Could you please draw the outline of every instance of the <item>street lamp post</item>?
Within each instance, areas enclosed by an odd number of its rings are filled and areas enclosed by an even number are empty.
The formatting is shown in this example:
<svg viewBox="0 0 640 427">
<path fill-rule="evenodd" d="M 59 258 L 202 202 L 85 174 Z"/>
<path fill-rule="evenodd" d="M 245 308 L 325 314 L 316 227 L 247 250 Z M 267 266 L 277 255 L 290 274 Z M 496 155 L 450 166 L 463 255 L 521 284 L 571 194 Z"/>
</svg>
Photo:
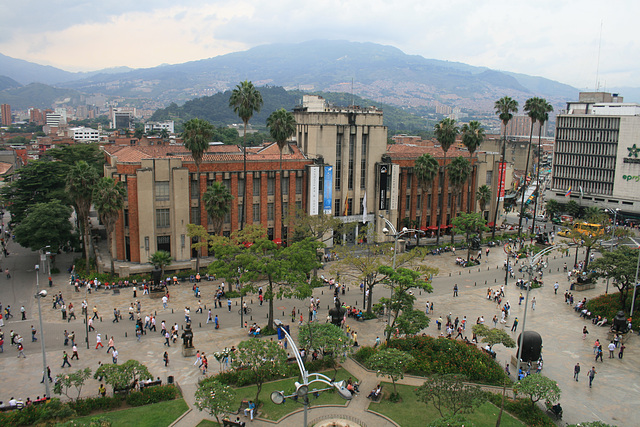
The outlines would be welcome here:
<svg viewBox="0 0 640 427">
<path fill-rule="evenodd" d="M 40 338 L 43 363 L 43 381 L 45 385 L 45 389 L 46 397 L 49 398 L 51 397 L 49 384 L 47 372 L 47 366 L 45 344 L 45 336 L 43 328 L 42 314 L 41 309 L 41 304 L 40 299 L 47 296 L 47 291 L 45 290 L 40 291 L 39 286 L 39 265 L 35 266 L 37 282 L 36 283 L 37 292 L 35 296 L 38 305 L 39 325 L 41 334 Z"/>
<path fill-rule="evenodd" d="M 352 400 L 352 393 L 346 389 L 346 385 L 344 381 L 336 382 L 323 374 L 315 373 L 309 374 L 305 367 L 299 351 L 293 339 L 283 326 L 283 322 L 278 319 L 274 319 L 274 323 L 278 329 L 282 331 L 293 352 L 301 374 L 302 383 L 295 382 L 296 390 L 294 394 L 287 396 L 281 391 L 275 391 L 271 393 L 271 400 L 276 404 L 280 404 L 284 403 L 285 398 L 292 398 L 294 397 L 303 398 L 304 410 L 304 417 L 303 426 L 306 427 L 308 423 L 308 410 L 309 402 L 308 398 L 309 390 L 309 385 L 319 381 L 329 386 L 325 388 L 317 390 L 317 389 L 312 390 L 312 393 L 317 393 L 328 390 L 335 389 L 342 398 L 346 400 Z"/>
<path fill-rule="evenodd" d="M 604 209 L 609 212 L 614 214 L 614 218 L 612 230 L 612 235 L 610 241 L 610 251 L 613 251 L 613 243 L 615 236 L 616 227 L 617 223 L 616 219 L 617 217 L 617 212 L 621 209 L 617 208 L 613 209 L 607 208 Z M 607 278 L 605 294 L 608 294 L 609 281 L 610 279 L 608 275 L 607 274 Z"/>
<path fill-rule="evenodd" d="M 394 250 L 392 264 L 392 268 L 395 272 L 396 266 L 396 257 L 398 249 L 398 242 L 399 238 L 406 234 L 413 233 L 422 233 L 422 230 L 413 229 L 409 229 L 405 227 L 398 233 L 396 229 L 392 223 L 382 215 L 378 216 L 383 219 L 387 227 L 383 228 L 383 233 L 394 238 Z M 388 311 L 388 327 L 391 328 L 391 302 L 393 298 L 393 286 L 390 289 L 390 295 Z M 387 332 L 387 342 L 390 339 L 391 331 Z"/>
<path fill-rule="evenodd" d="M 632 300 L 630 313 L 630 317 L 634 316 L 633 315 L 635 303 L 636 294 L 638 283 L 638 275 L 640 267 L 640 248 L 639 246 L 639 251 L 637 264 L 635 277 L 634 284 L 634 288 Z"/>
</svg>

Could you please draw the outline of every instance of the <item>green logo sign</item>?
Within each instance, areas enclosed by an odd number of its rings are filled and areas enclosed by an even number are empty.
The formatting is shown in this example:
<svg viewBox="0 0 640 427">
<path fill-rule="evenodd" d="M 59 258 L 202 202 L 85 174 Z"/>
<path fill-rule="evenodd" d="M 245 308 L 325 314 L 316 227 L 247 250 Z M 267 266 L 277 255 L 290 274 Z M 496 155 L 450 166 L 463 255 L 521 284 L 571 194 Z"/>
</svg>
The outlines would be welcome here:
<svg viewBox="0 0 640 427">
<path fill-rule="evenodd" d="M 633 146 L 627 148 L 629 152 L 628 156 L 638 158 L 638 153 L 640 152 L 640 148 L 637 147 L 635 143 Z"/>
</svg>

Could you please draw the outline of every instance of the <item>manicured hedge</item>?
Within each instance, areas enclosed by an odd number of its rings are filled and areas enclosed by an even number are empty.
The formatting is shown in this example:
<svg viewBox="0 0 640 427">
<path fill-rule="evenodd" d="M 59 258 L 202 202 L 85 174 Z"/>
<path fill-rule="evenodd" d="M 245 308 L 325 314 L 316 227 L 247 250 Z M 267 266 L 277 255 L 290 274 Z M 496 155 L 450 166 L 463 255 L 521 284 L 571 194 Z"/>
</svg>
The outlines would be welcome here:
<svg viewBox="0 0 640 427">
<path fill-rule="evenodd" d="M 426 336 L 416 336 L 407 338 L 390 340 L 389 347 L 396 348 L 407 352 L 415 358 L 415 362 L 406 373 L 421 376 L 426 376 L 436 373 L 463 373 L 473 382 L 497 385 L 501 385 L 508 378 L 500 365 L 474 345 L 469 345 L 462 341 Z M 370 347 L 363 347 L 356 354 L 355 358 L 366 366 L 368 358 L 378 350 Z"/>
<path fill-rule="evenodd" d="M 631 304 L 632 292 L 630 292 L 624 308 L 620 303 L 620 295 L 618 291 L 613 293 L 601 295 L 597 297 L 587 301 L 587 308 L 592 314 L 592 318 L 599 315 L 608 319 L 608 325 L 611 325 L 618 311 L 622 310 L 626 313 L 629 313 Z M 640 317 L 636 316 L 632 323 L 634 331 L 640 329 Z"/>
<path fill-rule="evenodd" d="M 530 399 L 519 399 L 513 400 L 505 397 L 504 404 L 504 410 L 516 417 L 529 427 L 555 427 L 555 423 L 551 419 L 546 413 L 536 405 L 532 407 Z M 489 400 L 500 409 L 502 401 L 502 395 L 487 392 L 486 395 L 488 400 Z"/>
</svg>

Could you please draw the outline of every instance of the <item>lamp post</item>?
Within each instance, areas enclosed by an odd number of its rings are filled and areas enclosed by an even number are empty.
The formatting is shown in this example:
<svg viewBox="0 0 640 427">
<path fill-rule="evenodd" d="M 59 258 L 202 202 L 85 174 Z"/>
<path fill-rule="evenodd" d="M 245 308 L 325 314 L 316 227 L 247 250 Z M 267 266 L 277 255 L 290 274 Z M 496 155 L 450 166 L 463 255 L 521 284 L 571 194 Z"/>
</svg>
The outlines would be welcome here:
<svg viewBox="0 0 640 427">
<path fill-rule="evenodd" d="M 45 336 L 43 328 L 42 314 L 41 309 L 41 304 L 40 300 L 48 295 L 46 290 L 40 291 L 39 286 L 39 265 L 35 266 L 37 282 L 36 283 L 37 292 L 34 297 L 37 299 L 39 320 L 39 325 L 41 333 L 40 339 L 41 343 L 41 347 L 43 363 L 43 381 L 45 385 L 45 389 L 46 397 L 49 398 L 51 397 L 49 384 L 47 373 L 47 366 L 45 344 Z"/>
<path fill-rule="evenodd" d="M 400 237 L 406 234 L 413 233 L 422 233 L 422 230 L 413 229 L 409 229 L 405 227 L 398 233 L 396 229 L 392 223 L 382 215 L 378 216 L 383 219 L 387 227 L 383 228 L 383 233 L 394 238 L 394 250 L 392 264 L 392 268 L 395 272 L 396 266 L 396 257 L 398 249 L 398 241 Z M 393 297 L 393 288 L 391 285 L 390 290 L 389 308 L 387 308 L 388 312 L 388 328 L 392 327 L 391 326 L 391 304 Z M 390 328 L 387 334 L 387 342 L 389 341 L 391 333 Z"/>
<path fill-rule="evenodd" d="M 616 220 L 617 216 L 617 212 L 621 209 L 617 208 L 613 209 L 607 208 L 605 208 L 606 211 L 614 214 L 614 218 L 612 230 L 612 234 L 610 242 L 610 251 L 613 251 L 613 242 L 615 237 L 615 233 L 617 224 Z M 607 274 L 607 278 L 605 294 L 608 294 L 609 280 L 610 279 L 608 275 Z"/>
<path fill-rule="evenodd" d="M 308 402 L 309 385 L 316 382 L 320 382 L 330 386 L 325 388 L 312 390 L 312 393 L 317 393 L 328 390 L 335 389 L 342 398 L 346 400 L 352 400 L 352 393 L 346 389 L 345 381 L 336 382 L 323 374 L 315 373 L 309 374 L 304 365 L 304 363 L 297 347 L 293 339 L 283 326 L 283 322 L 278 319 L 274 319 L 274 323 L 278 329 L 282 331 L 286 338 L 293 352 L 301 374 L 302 383 L 295 382 L 296 390 L 294 394 L 287 396 L 281 391 L 275 391 L 271 393 L 271 400 L 276 404 L 280 404 L 284 403 L 285 398 L 303 398 L 304 410 L 304 417 L 303 426 L 307 427 L 309 400 Z"/>
<path fill-rule="evenodd" d="M 638 283 L 638 275 L 640 267 L 640 248 L 639 246 L 639 251 L 637 264 L 635 277 L 634 284 L 634 288 L 632 300 L 630 313 L 630 317 L 634 316 L 633 315 L 635 303 L 636 294 Z"/>
</svg>

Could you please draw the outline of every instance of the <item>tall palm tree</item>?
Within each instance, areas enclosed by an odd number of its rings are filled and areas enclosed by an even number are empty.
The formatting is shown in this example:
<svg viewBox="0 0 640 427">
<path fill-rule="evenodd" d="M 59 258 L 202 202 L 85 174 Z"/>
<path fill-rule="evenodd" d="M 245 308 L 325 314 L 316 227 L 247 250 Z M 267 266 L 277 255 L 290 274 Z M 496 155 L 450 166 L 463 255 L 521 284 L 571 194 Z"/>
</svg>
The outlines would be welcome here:
<svg viewBox="0 0 640 427">
<path fill-rule="evenodd" d="M 93 202 L 101 221 L 104 225 L 106 229 L 109 250 L 111 261 L 111 274 L 113 275 L 115 271 L 114 264 L 114 256 L 112 248 L 112 241 L 114 229 L 120 213 L 124 206 L 124 199 L 125 191 L 122 183 L 109 177 L 103 177 L 98 182 L 94 190 L 93 197 Z"/>
<path fill-rule="evenodd" d="M 495 112 L 499 117 L 502 122 L 504 130 L 503 137 L 503 145 L 502 150 L 501 163 L 506 162 L 506 136 L 508 123 L 512 118 L 514 113 L 518 112 L 518 102 L 510 97 L 506 96 L 495 102 L 494 106 Z M 500 198 L 500 191 L 497 192 L 496 199 L 496 208 L 495 208 L 493 221 L 494 225 L 492 232 L 492 239 L 494 239 Z M 502 166 L 498 169 L 500 170 L 498 184 L 498 190 L 502 182 L 504 172 Z"/>
<path fill-rule="evenodd" d="M 422 193 L 423 201 L 422 199 L 423 212 L 425 212 L 427 208 L 426 197 L 430 189 L 434 179 L 439 171 L 439 162 L 430 154 L 426 153 L 417 158 L 415 162 L 414 169 L 417 179 L 422 188 Z M 420 228 L 421 224 L 418 224 L 417 227 Z M 423 214 L 422 217 L 426 217 Z"/>
<path fill-rule="evenodd" d="M 455 217 L 455 210 L 458 194 L 461 194 L 464 186 L 472 172 L 471 162 L 463 157 L 462 156 L 458 156 L 450 162 L 450 164 L 446 166 L 449 176 L 449 180 L 453 188 L 453 192 L 451 212 L 451 218 Z M 452 231 L 451 236 L 451 243 L 454 244 L 454 235 Z"/>
<path fill-rule="evenodd" d="M 160 132 L 160 136 L 164 142 L 165 141 L 169 138 L 169 133 L 167 129 L 166 128 L 162 128 Z"/>
<path fill-rule="evenodd" d="M 246 202 L 248 194 L 247 189 L 246 148 L 246 133 L 248 123 L 254 113 L 260 112 L 263 102 L 261 94 L 255 87 L 252 82 L 245 80 L 236 86 L 232 93 L 229 101 L 229 105 L 233 110 L 242 120 L 244 125 L 243 140 L 244 184 L 245 188 L 242 206 L 241 221 L 240 229 L 243 229 L 246 215 Z"/>
<path fill-rule="evenodd" d="M 229 213 L 231 209 L 231 202 L 234 197 L 226 186 L 220 182 L 215 181 L 211 186 L 209 186 L 203 197 L 203 201 L 208 215 L 211 219 L 214 233 L 220 234 L 222 227 L 225 215 Z"/>
<path fill-rule="evenodd" d="M 283 201 L 282 182 L 283 178 L 282 157 L 283 150 L 288 139 L 295 134 L 296 128 L 296 123 L 294 115 L 283 108 L 275 111 L 267 118 L 267 127 L 269 127 L 271 136 L 276 142 L 279 148 L 280 160 L 280 189 L 281 229 L 281 236 L 284 236 L 284 229 L 285 213 L 282 207 L 284 205 Z"/>
<path fill-rule="evenodd" d="M 537 97 L 533 97 L 526 100 L 524 107 L 524 111 L 526 111 L 531 121 L 529 144 L 527 148 L 527 157 L 524 178 L 521 202 L 521 206 L 518 230 L 518 238 L 521 236 L 522 224 L 525 208 L 525 192 L 524 186 L 528 172 L 534 126 L 537 120 L 537 116 L 538 116 L 542 99 Z"/>
<path fill-rule="evenodd" d="M 446 172 L 446 158 L 448 150 L 453 144 L 459 132 L 459 130 L 454 119 L 448 118 L 444 118 L 434 126 L 436 138 L 440 144 L 444 153 L 443 172 L 441 182 L 441 192 L 436 203 L 440 205 L 439 201 L 442 197 L 442 205 L 444 205 L 445 189 L 444 184 L 446 180 L 445 178 Z M 437 214 L 437 245 L 439 244 L 440 236 L 440 224 L 442 211 Z M 446 213 L 446 208 L 444 210 Z"/>
<path fill-rule="evenodd" d="M 549 113 L 553 111 L 552 105 L 548 103 L 545 99 L 541 99 L 538 111 L 537 119 L 539 124 L 538 147 L 538 165 L 536 169 L 536 179 L 539 183 L 540 172 L 541 154 L 541 137 L 543 124 L 549 119 Z M 537 211 L 538 199 L 541 191 L 540 186 L 538 188 L 538 196 L 534 200 L 534 212 L 532 224 L 532 230 L 535 234 L 535 226 Z"/>
<path fill-rule="evenodd" d="M 483 185 L 478 188 L 476 194 L 476 198 L 478 202 L 482 217 L 484 218 L 484 213 L 486 209 L 487 204 L 491 201 L 492 195 L 491 189 L 488 185 Z M 482 231 L 480 231 L 480 238 L 482 238 Z"/>
<path fill-rule="evenodd" d="M 183 139 L 184 147 L 191 151 L 197 171 L 197 178 L 198 184 L 200 178 L 199 173 L 200 167 L 204 153 L 208 150 L 209 144 L 214 132 L 214 128 L 208 121 L 196 118 L 188 121 L 184 124 Z"/>
<path fill-rule="evenodd" d="M 469 160 L 471 161 L 472 157 L 476 151 L 480 146 L 484 140 L 485 136 L 485 131 L 481 126 L 480 122 L 474 120 L 469 122 L 469 124 L 464 124 L 461 129 L 462 137 L 462 142 L 464 146 L 468 149 L 469 153 Z M 467 205 L 467 213 L 470 213 L 471 209 L 471 198 L 470 196 Z"/>
<path fill-rule="evenodd" d="M 86 273 L 90 272 L 90 255 L 89 251 L 90 233 L 89 214 L 92 202 L 93 190 L 98 180 L 98 173 L 85 160 L 80 160 L 71 167 L 67 175 L 67 183 L 66 188 L 73 201 L 77 216 L 82 229 L 84 249 L 85 253 Z"/>
</svg>

